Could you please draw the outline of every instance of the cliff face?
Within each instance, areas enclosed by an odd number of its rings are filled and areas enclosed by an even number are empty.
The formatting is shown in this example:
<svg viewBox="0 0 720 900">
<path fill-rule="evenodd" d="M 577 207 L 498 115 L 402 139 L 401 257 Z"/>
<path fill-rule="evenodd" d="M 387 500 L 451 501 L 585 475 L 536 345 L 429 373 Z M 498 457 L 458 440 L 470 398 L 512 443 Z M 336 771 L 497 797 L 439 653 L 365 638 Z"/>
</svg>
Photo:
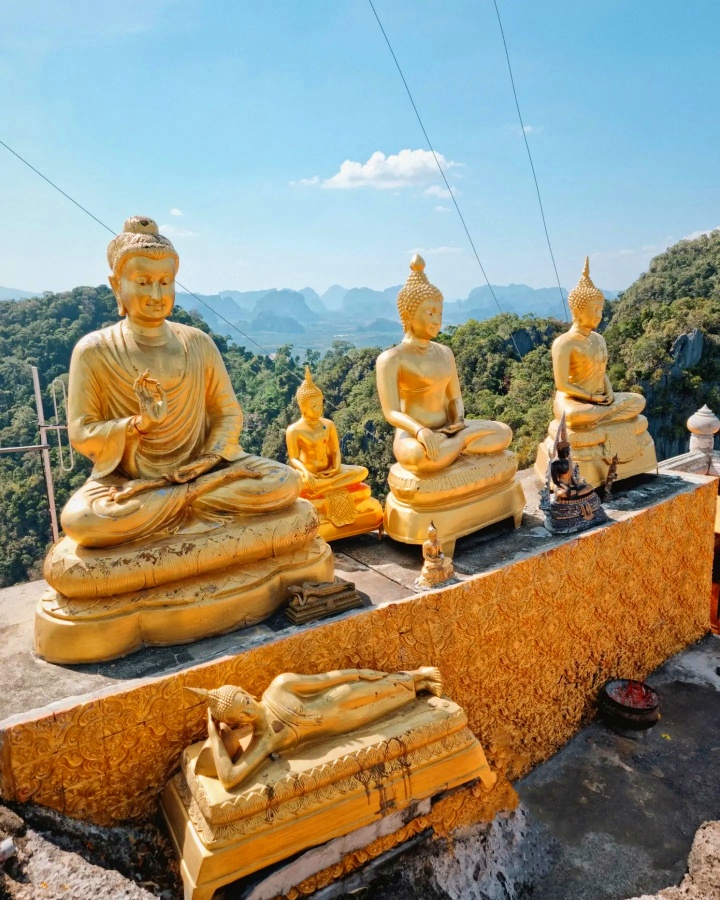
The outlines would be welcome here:
<svg viewBox="0 0 720 900">
<path fill-rule="evenodd" d="M 705 344 L 703 332 L 697 328 L 688 333 L 679 335 L 672 344 L 670 351 L 671 363 L 656 382 L 641 381 L 641 385 L 647 400 L 648 429 L 655 442 L 658 461 L 687 452 L 689 445 L 690 435 L 685 426 L 686 420 L 697 408 L 692 397 L 685 394 L 685 376 L 688 371 L 701 364 Z M 668 409 L 667 397 L 675 399 Z"/>
</svg>

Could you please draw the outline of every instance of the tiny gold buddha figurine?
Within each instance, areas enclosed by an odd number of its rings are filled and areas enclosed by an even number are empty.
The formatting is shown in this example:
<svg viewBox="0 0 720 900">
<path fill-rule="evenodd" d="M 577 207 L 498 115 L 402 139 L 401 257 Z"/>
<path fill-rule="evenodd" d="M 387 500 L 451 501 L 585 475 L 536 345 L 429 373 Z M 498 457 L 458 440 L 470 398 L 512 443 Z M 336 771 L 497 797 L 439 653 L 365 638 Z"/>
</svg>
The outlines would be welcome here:
<svg viewBox="0 0 720 900">
<path fill-rule="evenodd" d="M 431 522 L 428 532 L 428 539 L 422 544 L 423 564 L 420 576 L 415 583 L 416 590 L 426 590 L 439 587 L 453 580 L 454 572 L 452 561 L 444 555 L 442 546 L 435 525 Z"/>
<path fill-rule="evenodd" d="M 405 333 L 402 342 L 379 355 L 377 362 L 377 385 L 384 418 L 396 428 L 393 449 L 397 462 L 390 469 L 388 480 L 390 490 L 385 509 L 385 529 L 392 538 L 408 543 L 422 544 L 433 519 L 443 535 L 450 557 L 456 539 L 511 516 L 519 526 L 525 501 L 521 485 L 514 478 L 518 465 L 514 454 L 508 449 L 513 433 L 507 425 L 496 421 L 466 419 L 453 350 L 434 341 L 442 326 L 443 295 L 427 279 L 424 260 L 416 254 L 410 263 L 411 273 L 398 295 L 398 309 Z"/>
<path fill-rule="evenodd" d="M 568 439 L 575 459 L 584 480 L 594 488 L 604 483 L 613 458 L 618 457 L 617 477 L 621 479 L 658 469 L 654 444 L 647 430 L 647 419 L 641 413 L 645 405 L 644 396 L 629 392 L 614 392 L 606 373 L 608 354 L 604 337 L 595 331 L 602 318 L 604 295 L 591 281 L 587 256 L 582 277 L 568 297 L 573 322 L 569 330 L 554 340 L 552 348 L 553 370 L 556 389 L 553 407 L 555 419 L 549 426 L 548 436 L 539 448 L 535 466 L 536 473 L 544 479 L 562 415 L 566 416 Z"/>
<path fill-rule="evenodd" d="M 73 350 L 69 376 L 68 423 L 71 444 L 94 463 L 89 480 L 72 495 L 60 517 L 65 536 L 48 552 L 44 574 L 52 589 L 40 602 L 36 618 L 36 649 L 41 656 L 56 662 L 86 662 L 114 658 L 146 644 L 165 644 L 190 640 L 260 621 L 284 602 L 285 587 L 298 580 L 332 580 L 332 553 L 317 533 L 318 519 L 311 505 L 300 499 L 300 476 L 287 466 L 244 453 L 239 443 L 243 417 L 221 357 L 212 339 L 201 330 L 168 320 L 173 307 L 178 256 L 172 244 L 148 217 L 132 217 L 108 246 L 110 281 L 122 320 L 82 339 Z"/>
<path fill-rule="evenodd" d="M 324 416 L 324 398 L 321 390 L 314 382 L 307 366 L 304 381 L 295 393 L 302 417 L 286 428 L 286 441 L 289 465 L 299 473 L 302 481 L 301 496 L 313 504 L 320 518 L 319 534 L 328 541 L 376 530 L 382 526 L 383 514 L 379 502 L 371 496 L 371 489 L 365 482 L 369 472 L 364 466 L 342 464 L 339 438 L 334 423 Z"/>
<path fill-rule="evenodd" d="M 274 678 L 258 700 L 239 686 L 227 685 L 211 691 L 190 688 L 207 702 L 208 738 L 185 749 L 179 771 L 167 784 L 160 804 L 179 857 L 187 900 L 209 900 L 215 890 L 239 878 L 364 827 L 419 802 L 464 785 L 472 792 L 491 792 L 499 778 L 488 765 L 483 749 L 468 727 L 465 711 L 444 695 L 440 670 L 426 665 L 416 670 L 390 673 L 368 669 L 345 669 L 313 674 L 284 673 Z M 307 878 L 309 871 L 305 865 L 300 879 Z M 324 856 L 318 868 L 328 866 Z"/>
</svg>

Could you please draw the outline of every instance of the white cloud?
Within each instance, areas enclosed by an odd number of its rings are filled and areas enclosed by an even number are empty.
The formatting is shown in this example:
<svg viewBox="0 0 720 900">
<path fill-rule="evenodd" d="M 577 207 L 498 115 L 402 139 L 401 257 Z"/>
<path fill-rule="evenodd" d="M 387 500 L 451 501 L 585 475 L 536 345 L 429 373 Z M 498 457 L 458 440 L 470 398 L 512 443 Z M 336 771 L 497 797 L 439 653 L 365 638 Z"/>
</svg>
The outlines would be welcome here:
<svg viewBox="0 0 720 900">
<path fill-rule="evenodd" d="M 433 212 L 443 213 L 447 212 L 451 212 L 451 208 L 446 206 L 440 205 L 438 205 L 433 208 Z"/>
<path fill-rule="evenodd" d="M 191 238 L 197 236 L 197 232 L 175 226 L 170 224 L 159 225 L 159 232 L 169 238 Z"/>
<path fill-rule="evenodd" d="M 435 159 L 429 150 L 416 150 L 404 149 L 397 154 L 386 156 L 382 151 L 375 151 L 365 163 L 348 160 L 344 161 L 336 174 L 322 182 L 322 187 L 329 189 L 355 189 L 365 187 L 377 189 L 394 189 L 412 186 L 422 185 L 436 178 L 438 173 Z M 437 160 L 445 171 L 460 165 L 437 152 Z M 315 180 L 303 179 L 307 182 L 318 183 L 317 176 Z"/>
<path fill-rule="evenodd" d="M 682 240 L 693 240 L 706 235 L 710 235 L 711 233 L 720 229 L 720 226 L 714 226 L 716 227 L 706 230 L 701 230 L 695 231 L 690 234 L 680 239 Z"/>
<path fill-rule="evenodd" d="M 320 180 L 319 176 L 316 175 L 310 178 L 303 178 L 296 181 L 291 181 L 290 184 L 292 186 L 313 186 L 319 184 Z"/>
<path fill-rule="evenodd" d="M 463 252 L 463 248 L 450 246 L 440 246 L 432 248 L 417 248 L 407 251 L 409 253 L 418 253 L 422 255 L 449 255 Z"/>
<path fill-rule="evenodd" d="M 179 217 L 184 215 L 184 213 L 179 209 L 175 207 L 170 210 L 169 215 Z"/>
<path fill-rule="evenodd" d="M 538 133 L 541 131 L 541 126 L 525 125 L 523 129 L 525 134 L 529 134 Z"/>
<path fill-rule="evenodd" d="M 423 192 L 424 194 L 442 199 L 448 199 L 452 194 L 457 195 L 459 192 L 454 188 L 446 189 L 448 188 L 438 185 L 432 185 Z"/>
</svg>

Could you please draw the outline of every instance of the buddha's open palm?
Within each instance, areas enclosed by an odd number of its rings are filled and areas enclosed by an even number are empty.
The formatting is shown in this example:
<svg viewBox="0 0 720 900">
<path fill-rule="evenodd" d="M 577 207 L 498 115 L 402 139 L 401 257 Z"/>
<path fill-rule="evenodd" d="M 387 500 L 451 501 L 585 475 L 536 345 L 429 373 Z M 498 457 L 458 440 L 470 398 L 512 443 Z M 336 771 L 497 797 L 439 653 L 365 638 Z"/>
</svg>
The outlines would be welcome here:
<svg viewBox="0 0 720 900">
<path fill-rule="evenodd" d="M 168 410 L 165 392 L 158 381 L 150 377 L 149 370 L 147 370 L 134 381 L 133 390 L 138 400 L 140 411 L 140 420 L 137 425 L 140 433 L 150 431 L 165 420 Z"/>
</svg>

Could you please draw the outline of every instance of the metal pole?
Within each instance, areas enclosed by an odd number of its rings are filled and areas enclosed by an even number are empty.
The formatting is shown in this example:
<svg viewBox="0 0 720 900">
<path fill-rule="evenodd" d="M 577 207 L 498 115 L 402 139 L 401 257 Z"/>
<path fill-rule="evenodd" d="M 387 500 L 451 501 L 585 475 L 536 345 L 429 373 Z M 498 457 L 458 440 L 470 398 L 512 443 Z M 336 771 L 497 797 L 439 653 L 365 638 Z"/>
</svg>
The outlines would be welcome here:
<svg viewBox="0 0 720 900">
<path fill-rule="evenodd" d="M 38 369 L 32 365 L 32 375 L 37 409 L 41 443 L 42 447 L 41 451 L 43 462 L 47 493 L 49 505 L 52 531 L 54 543 L 59 540 L 59 533 L 52 475 L 46 424 L 44 416 Z"/>
</svg>

